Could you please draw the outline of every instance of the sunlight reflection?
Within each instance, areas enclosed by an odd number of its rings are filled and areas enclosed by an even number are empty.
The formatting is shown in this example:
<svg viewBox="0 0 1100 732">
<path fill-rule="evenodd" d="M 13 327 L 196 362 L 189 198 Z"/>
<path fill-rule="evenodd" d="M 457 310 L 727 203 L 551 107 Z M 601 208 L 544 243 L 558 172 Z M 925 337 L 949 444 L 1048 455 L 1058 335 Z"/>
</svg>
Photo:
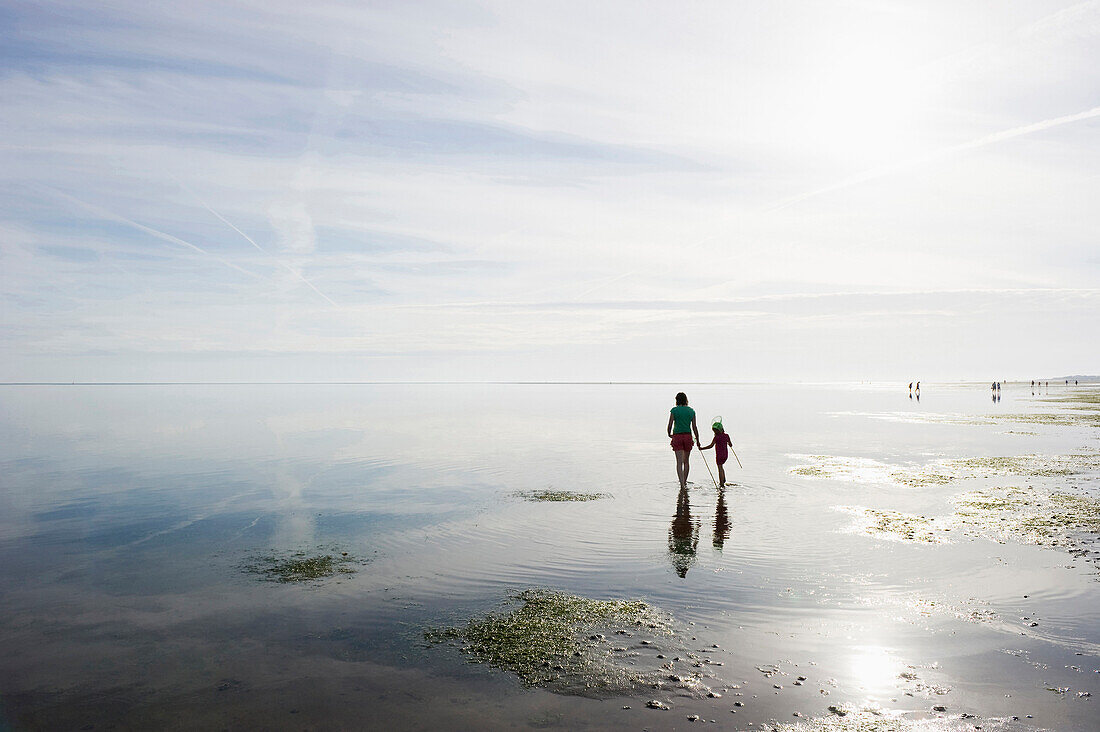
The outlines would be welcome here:
<svg viewBox="0 0 1100 732">
<path fill-rule="evenodd" d="M 859 686 L 870 692 L 878 692 L 894 688 L 902 666 L 898 661 L 892 658 L 887 650 L 879 646 L 859 646 L 854 649 L 851 664 L 853 676 Z"/>
</svg>

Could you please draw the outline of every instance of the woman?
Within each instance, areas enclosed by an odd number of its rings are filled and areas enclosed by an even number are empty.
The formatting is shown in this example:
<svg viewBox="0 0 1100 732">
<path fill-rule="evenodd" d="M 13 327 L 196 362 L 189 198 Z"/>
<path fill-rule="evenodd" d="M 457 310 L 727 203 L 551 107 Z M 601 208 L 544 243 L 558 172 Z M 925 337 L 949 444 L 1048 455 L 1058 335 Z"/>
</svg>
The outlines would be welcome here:
<svg viewBox="0 0 1100 732">
<path fill-rule="evenodd" d="M 689 467 L 689 457 L 692 446 L 692 440 L 691 433 L 694 433 L 694 441 L 696 445 L 700 444 L 695 412 L 688 404 L 688 400 L 684 392 L 679 392 L 675 396 L 676 405 L 671 409 L 667 427 L 667 433 L 671 440 L 671 446 L 675 453 L 677 474 L 682 490 L 686 489 Z"/>
</svg>

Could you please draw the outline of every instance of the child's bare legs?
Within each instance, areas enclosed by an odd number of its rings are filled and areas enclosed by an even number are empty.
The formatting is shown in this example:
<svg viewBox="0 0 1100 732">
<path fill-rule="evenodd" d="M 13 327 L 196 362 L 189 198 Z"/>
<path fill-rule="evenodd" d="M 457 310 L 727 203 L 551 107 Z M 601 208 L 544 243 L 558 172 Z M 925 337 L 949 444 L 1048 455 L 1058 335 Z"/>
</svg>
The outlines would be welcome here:
<svg viewBox="0 0 1100 732">
<path fill-rule="evenodd" d="M 676 460 L 677 476 L 682 489 L 686 488 L 687 481 L 689 470 L 689 451 L 679 450 L 675 451 Z"/>
<path fill-rule="evenodd" d="M 719 484 L 720 488 L 725 486 L 725 481 L 724 464 L 720 463 L 717 467 L 718 468 Z"/>
</svg>

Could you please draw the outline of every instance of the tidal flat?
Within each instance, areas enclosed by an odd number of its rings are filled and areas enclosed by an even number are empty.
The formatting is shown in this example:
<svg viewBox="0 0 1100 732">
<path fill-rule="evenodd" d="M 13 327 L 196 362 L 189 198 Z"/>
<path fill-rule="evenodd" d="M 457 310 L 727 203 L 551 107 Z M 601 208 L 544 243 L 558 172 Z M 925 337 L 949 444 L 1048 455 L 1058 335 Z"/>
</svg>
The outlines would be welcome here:
<svg viewBox="0 0 1100 732">
<path fill-rule="evenodd" d="M 0 729 L 685 729 L 700 724 L 744 730 L 1091 730 L 1100 693 L 1100 390 L 1006 385 L 1000 402 L 991 402 L 987 384 L 924 384 L 919 403 L 900 385 L 232 385 L 0 387 L 0 659 Z M 743 466 L 726 463 L 727 487 L 719 491 L 694 450 L 688 489 L 680 492 L 664 428 L 675 393 L 683 388 L 701 415 L 721 413 Z M 578 422 L 576 413 L 606 415 L 602 423 Z"/>
</svg>

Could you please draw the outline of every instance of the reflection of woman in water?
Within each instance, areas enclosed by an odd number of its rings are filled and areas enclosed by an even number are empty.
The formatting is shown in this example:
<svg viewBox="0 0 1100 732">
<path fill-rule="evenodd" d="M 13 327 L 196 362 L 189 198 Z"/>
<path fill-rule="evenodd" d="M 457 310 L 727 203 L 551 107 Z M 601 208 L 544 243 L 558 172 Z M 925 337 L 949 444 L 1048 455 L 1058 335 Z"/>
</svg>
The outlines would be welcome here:
<svg viewBox="0 0 1100 732">
<path fill-rule="evenodd" d="M 676 457 L 677 476 L 682 490 L 686 489 L 689 467 L 689 458 L 693 443 L 691 433 L 694 432 L 694 444 L 700 444 L 695 412 L 688 404 L 688 400 L 685 393 L 679 392 L 675 396 L 676 404 L 671 410 L 667 426 L 667 433 L 671 441 L 671 445 Z"/>
<path fill-rule="evenodd" d="M 682 487 L 678 495 L 676 513 L 670 526 L 668 538 L 669 554 L 675 571 L 682 578 L 686 576 L 688 570 L 696 559 L 699 529 L 699 524 L 691 518 L 689 497 L 686 487 Z"/>
</svg>

